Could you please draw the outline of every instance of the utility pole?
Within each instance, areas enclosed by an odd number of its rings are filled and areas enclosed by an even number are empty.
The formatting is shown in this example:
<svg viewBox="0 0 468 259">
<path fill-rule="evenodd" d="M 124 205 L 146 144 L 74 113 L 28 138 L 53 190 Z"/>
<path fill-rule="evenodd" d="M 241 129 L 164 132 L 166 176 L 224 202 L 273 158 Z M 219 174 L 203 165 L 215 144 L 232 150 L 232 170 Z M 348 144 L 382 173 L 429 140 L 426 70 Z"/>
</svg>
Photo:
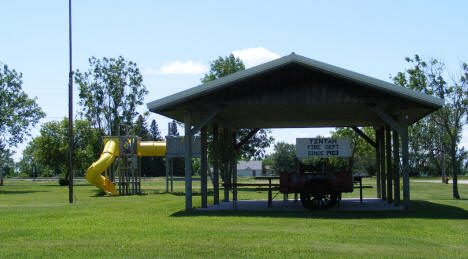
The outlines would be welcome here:
<svg viewBox="0 0 468 259">
<path fill-rule="evenodd" d="M 72 58 L 72 31 L 71 4 L 71 0 L 69 0 L 69 82 L 68 86 L 69 98 L 69 122 L 68 126 L 69 140 L 69 161 L 68 172 L 69 180 L 68 178 L 69 186 L 69 203 L 73 203 L 73 169 L 72 165 L 73 149 L 73 81 Z"/>
</svg>

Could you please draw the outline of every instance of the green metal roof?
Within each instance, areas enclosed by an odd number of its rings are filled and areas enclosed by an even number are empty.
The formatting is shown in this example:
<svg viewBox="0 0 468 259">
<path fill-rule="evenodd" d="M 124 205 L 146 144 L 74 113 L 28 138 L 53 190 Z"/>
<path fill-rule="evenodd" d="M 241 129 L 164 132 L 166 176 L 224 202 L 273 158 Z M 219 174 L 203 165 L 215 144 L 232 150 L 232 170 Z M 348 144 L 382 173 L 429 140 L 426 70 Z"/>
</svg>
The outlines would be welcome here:
<svg viewBox="0 0 468 259">
<path fill-rule="evenodd" d="M 352 81 L 380 91 L 405 98 L 421 104 L 436 108 L 441 108 L 444 104 L 444 100 L 419 92 L 415 91 L 387 82 L 358 73 L 335 66 L 318 61 L 298 55 L 293 52 L 289 55 L 277 59 L 221 78 L 205 83 L 169 96 L 147 103 L 148 109 L 153 112 L 159 111 L 200 96 L 230 85 L 235 82 L 244 80 L 277 68 L 293 63 L 298 63 L 330 75 Z"/>
</svg>

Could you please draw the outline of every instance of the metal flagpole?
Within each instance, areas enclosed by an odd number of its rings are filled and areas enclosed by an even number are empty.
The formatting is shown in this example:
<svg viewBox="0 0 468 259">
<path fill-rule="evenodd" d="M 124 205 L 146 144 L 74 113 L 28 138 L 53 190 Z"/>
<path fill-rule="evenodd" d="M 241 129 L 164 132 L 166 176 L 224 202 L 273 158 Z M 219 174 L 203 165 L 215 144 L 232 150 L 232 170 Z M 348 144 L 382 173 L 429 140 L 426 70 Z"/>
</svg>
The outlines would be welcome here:
<svg viewBox="0 0 468 259">
<path fill-rule="evenodd" d="M 69 203 L 73 203 L 73 173 L 72 168 L 73 146 L 73 82 L 72 59 L 72 31 L 71 4 L 71 0 L 69 0 L 69 82 L 68 86 L 69 96 L 69 121 L 68 125 L 69 141 L 69 161 L 68 172 L 69 180 L 68 178 L 69 184 Z"/>
</svg>

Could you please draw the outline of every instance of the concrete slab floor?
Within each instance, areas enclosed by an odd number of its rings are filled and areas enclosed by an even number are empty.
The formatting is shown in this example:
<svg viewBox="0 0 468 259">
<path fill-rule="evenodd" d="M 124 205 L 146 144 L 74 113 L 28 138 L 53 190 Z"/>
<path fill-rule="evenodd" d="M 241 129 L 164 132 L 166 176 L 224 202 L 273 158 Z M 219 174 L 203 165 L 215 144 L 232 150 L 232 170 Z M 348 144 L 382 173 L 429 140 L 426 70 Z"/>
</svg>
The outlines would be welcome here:
<svg viewBox="0 0 468 259">
<path fill-rule="evenodd" d="M 285 201 L 281 200 L 273 200 L 271 208 L 268 208 L 268 200 L 238 200 L 236 209 L 232 201 L 228 202 L 222 202 L 218 205 L 209 205 L 208 208 L 195 208 L 199 211 L 224 211 L 229 210 L 256 211 L 307 211 L 302 205 L 300 201 L 294 202 L 294 200 L 289 200 Z M 363 203 L 361 204 L 359 199 L 350 198 L 352 199 L 342 199 L 340 204 L 330 209 L 332 211 L 400 211 L 404 209 L 403 206 L 396 206 L 392 203 L 388 203 L 376 198 L 369 198 L 363 199 Z"/>
</svg>

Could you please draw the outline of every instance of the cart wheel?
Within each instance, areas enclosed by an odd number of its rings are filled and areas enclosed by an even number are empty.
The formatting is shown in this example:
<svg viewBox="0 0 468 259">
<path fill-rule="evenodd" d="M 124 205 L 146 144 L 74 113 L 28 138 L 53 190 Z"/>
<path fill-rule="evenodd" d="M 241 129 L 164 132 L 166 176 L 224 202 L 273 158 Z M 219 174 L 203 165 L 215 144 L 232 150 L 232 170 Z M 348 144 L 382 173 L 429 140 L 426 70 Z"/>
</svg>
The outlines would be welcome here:
<svg viewBox="0 0 468 259">
<path fill-rule="evenodd" d="M 323 209 L 327 209 L 332 207 L 336 204 L 337 200 L 337 195 L 335 194 L 328 194 L 312 196 L 311 194 L 307 193 L 301 193 L 300 198 L 301 198 L 301 202 L 304 207 L 310 210 Z"/>
<path fill-rule="evenodd" d="M 328 183 L 320 181 L 322 182 L 311 182 L 305 185 L 307 191 L 300 194 L 301 202 L 304 207 L 310 210 L 325 209 L 331 208 L 336 204 L 338 196 L 337 194 L 333 192 L 332 188 L 330 187 Z M 320 191 L 315 191 L 318 189 Z"/>
</svg>

